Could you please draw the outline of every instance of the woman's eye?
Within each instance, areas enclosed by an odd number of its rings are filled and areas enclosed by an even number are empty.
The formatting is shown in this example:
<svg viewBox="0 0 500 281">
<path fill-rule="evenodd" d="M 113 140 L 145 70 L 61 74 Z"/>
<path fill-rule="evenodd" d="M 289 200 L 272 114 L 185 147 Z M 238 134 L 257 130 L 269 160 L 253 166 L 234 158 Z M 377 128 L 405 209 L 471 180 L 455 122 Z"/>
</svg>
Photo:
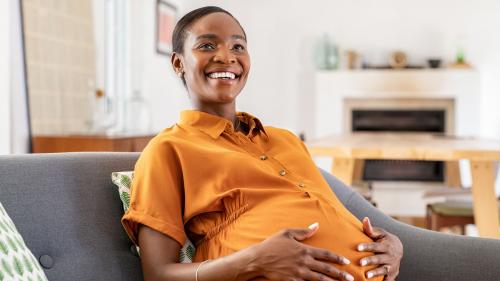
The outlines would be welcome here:
<svg viewBox="0 0 500 281">
<path fill-rule="evenodd" d="M 244 46 L 240 44 L 235 44 L 237 45 L 234 45 L 233 49 L 240 51 L 245 50 L 245 47 Z"/>
<path fill-rule="evenodd" d="M 215 49 L 215 46 L 212 44 L 206 43 L 208 44 L 203 44 L 198 48 L 206 50 L 211 50 Z"/>
</svg>

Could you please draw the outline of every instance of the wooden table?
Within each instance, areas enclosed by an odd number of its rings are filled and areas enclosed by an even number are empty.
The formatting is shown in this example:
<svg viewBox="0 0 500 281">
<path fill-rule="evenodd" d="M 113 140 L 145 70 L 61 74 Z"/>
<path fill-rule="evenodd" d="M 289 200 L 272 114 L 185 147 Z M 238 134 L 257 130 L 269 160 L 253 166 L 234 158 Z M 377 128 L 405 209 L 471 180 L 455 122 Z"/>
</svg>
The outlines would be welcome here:
<svg viewBox="0 0 500 281">
<path fill-rule="evenodd" d="M 95 151 L 132 152 L 141 152 L 149 141 L 149 140 L 155 136 L 151 135 L 85 135 L 47 135 L 43 136 L 33 136 L 33 152 L 38 153 L 72 152 Z"/>
<path fill-rule="evenodd" d="M 495 180 L 495 162 L 500 160 L 500 141 L 458 138 L 417 134 L 359 133 L 350 135 L 328 137 L 306 143 L 312 156 L 329 156 L 333 158 L 332 173 L 347 184 L 351 184 L 356 172 L 356 163 L 360 160 L 372 159 L 401 160 L 446 161 L 456 161 L 464 159 L 469 160 L 471 165 L 473 205 L 474 217 L 480 236 L 485 237 L 500 238 L 499 212 L 494 188 Z"/>
</svg>

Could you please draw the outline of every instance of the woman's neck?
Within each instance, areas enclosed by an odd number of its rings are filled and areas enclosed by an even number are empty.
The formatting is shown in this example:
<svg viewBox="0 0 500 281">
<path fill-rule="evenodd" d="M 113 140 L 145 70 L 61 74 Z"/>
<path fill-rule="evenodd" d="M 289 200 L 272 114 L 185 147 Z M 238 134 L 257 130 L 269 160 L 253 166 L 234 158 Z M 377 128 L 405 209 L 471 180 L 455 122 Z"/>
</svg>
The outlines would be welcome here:
<svg viewBox="0 0 500 281">
<path fill-rule="evenodd" d="M 194 109 L 197 110 L 224 118 L 232 122 L 234 127 L 237 123 L 235 104 L 233 102 L 232 104 L 228 104 L 215 106 L 199 105 L 194 105 Z"/>
</svg>

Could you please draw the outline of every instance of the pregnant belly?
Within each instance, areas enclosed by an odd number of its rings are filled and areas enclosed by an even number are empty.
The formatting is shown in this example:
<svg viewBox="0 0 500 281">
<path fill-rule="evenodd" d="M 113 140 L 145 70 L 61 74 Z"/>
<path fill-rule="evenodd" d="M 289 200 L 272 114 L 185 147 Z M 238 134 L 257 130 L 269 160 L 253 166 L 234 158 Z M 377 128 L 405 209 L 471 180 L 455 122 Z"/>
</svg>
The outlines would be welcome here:
<svg viewBox="0 0 500 281">
<path fill-rule="evenodd" d="M 352 262 L 348 265 L 335 265 L 335 266 L 352 274 L 356 280 L 365 280 L 364 273 L 374 267 L 363 267 L 359 266 L 360 259 L 371 254 L 356 251 L 358 244 L 373 241 L 362 232 L 362 224 L 343 207 L 337 208 L 319 199 L 309 198 L 292 198 L 277 200 L 273 202 L 261 202 L 250 207 L 233 221 L 227 225 L 211 238 L 198 245 L 195 261 L 200 261 L 208 259 L 213 259 L 233 253 L 262 241 L 283 229 L 292 228 L 305 228 L 315 222 L 319 222 L 319 230 L 311 237 L 301 242 L 308 245 L 329 250 L 337 254 L 345 256 Z M 369 280 L 377 280 L 375 277 Z"/>
</svg>

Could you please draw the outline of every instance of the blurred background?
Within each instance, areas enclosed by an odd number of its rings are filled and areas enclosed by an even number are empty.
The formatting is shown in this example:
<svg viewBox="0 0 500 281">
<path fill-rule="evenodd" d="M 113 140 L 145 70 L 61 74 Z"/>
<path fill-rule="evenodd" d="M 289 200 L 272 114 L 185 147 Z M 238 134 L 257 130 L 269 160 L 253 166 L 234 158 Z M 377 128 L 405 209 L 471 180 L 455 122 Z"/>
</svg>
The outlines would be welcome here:
<svg viewBox="0 0 500 281">
<path fill-rule="evenodd" d="M 246 87 L 238 100 L 238 109 L 258 116 L 265 124 L 286 128 L 306 139 L 354 131 L 347 122 L 352 116 L 349 110 L 370 104 L 378 108 L 387 103 L 392 111 L 396 106 L 415 109 L 428 108 L 442 110 L 441 133 L 458 136 L 500 139 L 500 38 L 497 31 L 500 26 L 500 2 L 495 0 L 428 0 L 412 1 L 390 0 L 319 0 L 315 1 L 281 0 L 257 1 L 230 0 L 212 1 L 188 0 L 2 0 L 0 4 L 0 154 L 17 154 L 34 152 L 93 151 L 140 151 L 151 137 L 176 122 L 180 111 L 191 107 L 186 92 L 170 65 L 171 33 L 176 21 L 185 13 L 197 7 L 215 5 L 228 10 L 240 21 L 247 33 L 252 65 L 251 73 Z M 417 211 L 399 212 L 409 216 L 422 215 L 424 205 L 418 203 Z M 462 175 L 462 183 L 467 186 L 470 176 Z M 415 187 L 412 192 L 421 193 L 420 187 Z"/>
</svg>

